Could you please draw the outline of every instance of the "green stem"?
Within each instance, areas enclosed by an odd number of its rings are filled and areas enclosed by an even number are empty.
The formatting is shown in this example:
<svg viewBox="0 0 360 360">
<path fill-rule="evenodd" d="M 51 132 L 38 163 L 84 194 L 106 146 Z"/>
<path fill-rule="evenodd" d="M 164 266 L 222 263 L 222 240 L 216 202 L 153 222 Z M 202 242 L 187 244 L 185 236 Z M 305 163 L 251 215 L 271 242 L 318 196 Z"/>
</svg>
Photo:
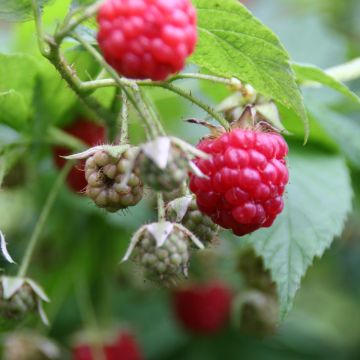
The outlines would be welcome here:
<svg viewBox="0 0 360 360">
<path fill-rule="evenodd" d="M 160 192 L 158 192 L 157 195 L 157 200 L 158 216 L 158 220 L 159 222 L 166 221 L 165 211 L 165 207 L 163 198 L 163 194 Z"/>
<path fill-rule="evenodd" d="M 162 136 L 166 136 L 166 133 L 164 127 L 163 127 L 159 117 L 159 114 L 157 113 L 154 105 L 151 98 L 150 99 L 149 95 L 143 92 L 141 92 L 143 99 L 145 98 L 144 102 L 145 102 L 148 108 L 152 119 L 155 126 L 156 126 L 158 133 L 162 135 Z"/>
<path fill-rule="evenodd" d="M 34 16 L 36 26 L 37 38 L 38 46 L 41 53 L 44 57 L 48 57 L 49 53 L 49 48 L 48 50 L 45 46 L 44 38 L 43 23 L 42 25 L 41 11 L 40 7 L 38 5 L 37 0 L 32 0 L 31 4 Z"/>
<path fill-rule="evenodd" d="M 94 98 L 86 94 L 82 86 L 82 82 L 63 56 L 60 53 L 58 45 L 50 41 L 49 44 L 50 48 L 50 52 L 48 58 L 49 60 L 58 71 L 62 77 L 68 84 L 69 86 L 86 106 L 96 115 L 98 119 L 103 120 L 108 124 L 111 125 L 113 121 L 113 115 L 106 109 Z"/>
<path fill-rule="evenodd" d="M 64 167 L 58 176 L 48 196 L 39 218 L 28 244 L 20 267 L 18 273 L 18 277 L 24 277 L 26 274 L 35 248 L 39 240 L 41 234 L 58 193 L 68 173 L 73 165 L 70 161 Z"/>
<path fill-rule="evenodd" d="M 119 141 L 121 145 L 127 143 L 128 139 L 128 100 L 126 95 L 124 91 L 122 91 L 122 107 L 120 116 L 121 122 L 121 128 L 120 137 Z"/>
<path fill-rule="evenodd" d="M 168 82 L 164 82 L 144 80 L 135 81 L 123 78 L 118 80 L 122 86 L 126 86 L 130 87 L 137 83 L 138 86 L 157 87 L 161 87 L 173 92 L 181 96 L 190 101 L 202 109 L 206 112 L 213 118 L 219 122 L 225 129 L 229 129 L 230 127 L 226 119 L 217 112 L 212 108 L 202 101 L 193 96 L 191 93 L 184 90 Z M 84 90 L 89 90 L 89 91 L 104 87 L 108 87 L 115 86 L 117 82 L 112 79 L 101 79 L 103 80 L 88 81 L 83 83 Z M 179 74 L 179 79 L 181 78 Z"/>
<path fill-rule="evenodd" d="M 170 83 L 164 82 L 139 81 L 138 81 L 138 86 L 158 86 L 173 92 L 183 97 L 192 102 L 205 111 L 214 119 L 218 121 L 226 130 L 230 130 L 230 126 L 227 120 L 221 115 L 205 103 L 191 94 L 191 91 L 188 92 L 179 87 L 176 86 Z"/>
<path fill-rule="evenodd" d="M 133 81 L 126 81 L 120 78 L 116 71 L 105 61 L 100 53 L 80 36 L 73 33 L 72 36 L 75 39 L 89 52 L 100 65 L 108 71 L 115 81 L 115 84 L 119 86 L 125 93 L 127 97 L 131 102 L 137 111 L 147 127 L 147 131 L 151 134 L 152 138 L 157 136 L 156 129 L 153 128 L 151 123 L 149 119 L 150 117 L 148 111 L 139 91 L 137 84 Z M 127 86 L 131 88 L 134 93 L 134 97 L 131 93 L 127 88 Z"/>
<path fill-rule="evenodd" d="M 54 37 L 57 43 L 58 42 L 59 43 L 67 36 L 79 25 L 86 20 L 95 15 L 98 11 L 104 0 L 100 0 L 84 9 L 85 10 L 81 11 L 81 16 L 75 19 L 71 18 L 66 21 L 60 29 L 56 32 Z"/>
<path fill-rule="evenodd" d="M 178 80 L 186 79 L 205 80 L 218 83 L 221 83 L 225 85 L 238 87 L 242 85 L 241 84 L 240 80 L 233 78 L 232 79 L 215 76 L 206 74 L 192 73 L 180 73 L 168 79 L 168 82 L 172 82 Z"/>
</svg>

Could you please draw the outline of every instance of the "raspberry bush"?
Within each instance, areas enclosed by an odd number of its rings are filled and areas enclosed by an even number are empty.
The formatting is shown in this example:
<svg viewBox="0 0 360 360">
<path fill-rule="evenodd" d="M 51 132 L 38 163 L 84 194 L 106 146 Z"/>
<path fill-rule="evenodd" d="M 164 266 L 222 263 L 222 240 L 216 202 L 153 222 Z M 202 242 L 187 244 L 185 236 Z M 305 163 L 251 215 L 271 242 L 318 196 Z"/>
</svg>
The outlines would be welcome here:
<svg viewBox="0 0 360 360">
<path fill-rule="evenodd" d="M 359 259 L 358 192 L 359 167 L 358 82 L 344 83 L 359 78 L 357 28 L 351 18 L 358 19 L 355 2 L 319 1 L 310 8 L 325 17 L 327 26 L 334 27 L 324 39 L 325 25 L 316 22 L 316 32 L 309 26 L 305 1 L 293 0 L 291 7 L 280 0 L 241 1 L 237 0 L 23 0 L 0 3 L 0 248 L 3 258 L 0 285 L 0 330 L 0 357 L 5 359 L 188 359 L 198 357 L 210 360 L 244 358 L 357 358 L 359 312 L 356 285 Z M 301 61 L 327 64 L 354 54 L 350 62 L 326 69 L 292 61 L 285 47 L 290 38 L 291 54 L 301 54 Z M 342 242 L 331 255 L 316 261 L 308 279 L 306 271 L 331 245 L 335 237 Z M 286 319 L 303 278 L 307 285 L 300 295 L 290 322 Z M 308 52 L 303 43 L 309 39 L 323 45 Z M 254 13 L 279 30 L 279 38 Z M 318 89 L 325 86 L 337 92 L 330 97 Z M 320 348 L 322 343 L 332 344 L 333 348 Z M 353 202 L 355 209 L 347 223 Z M 274 11 L 287 16 L 274 17 Z M 265 342 L 255 339 L 270 336 Z"/>
</svg>

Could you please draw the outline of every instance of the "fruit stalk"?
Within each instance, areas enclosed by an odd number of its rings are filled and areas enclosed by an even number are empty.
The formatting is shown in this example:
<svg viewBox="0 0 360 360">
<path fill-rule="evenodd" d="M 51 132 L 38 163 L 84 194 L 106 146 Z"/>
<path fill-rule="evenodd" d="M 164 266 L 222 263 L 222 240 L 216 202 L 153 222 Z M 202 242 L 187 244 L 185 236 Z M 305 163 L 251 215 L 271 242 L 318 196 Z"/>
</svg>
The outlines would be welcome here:
<svg viewBox="0 0 360 360">
<path fill-rule="evenodd" d="M 64 167 L 58 176 L 48 196 L 37 223 L 32 234 L 24 255 L 22 261 L 21 265 L 18 272 L 18 277 L 25 277 L 30 261 L 43 229 L 50 212 L 57 196 L 61 186 L 63 183 L 73 164 L 70 160 Z"/>
</svg>

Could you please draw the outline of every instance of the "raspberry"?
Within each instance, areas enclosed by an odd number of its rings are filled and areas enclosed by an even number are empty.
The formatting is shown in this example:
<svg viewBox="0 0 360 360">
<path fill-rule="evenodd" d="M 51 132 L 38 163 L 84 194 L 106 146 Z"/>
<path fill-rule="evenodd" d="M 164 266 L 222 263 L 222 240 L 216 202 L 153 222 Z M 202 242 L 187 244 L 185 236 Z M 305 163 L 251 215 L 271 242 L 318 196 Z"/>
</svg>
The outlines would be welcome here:
<svg viewBox="0 0 360 360">
<path fill-rule="evenodd" d="M 137 160 L 139 165 L 141 178 L 144 183 L 156 191 L 163 191 L 168 192 L 173 191 L 179 188 L 185 180 L 187 176 L 188 161 L 185 155 L 181 150 L 174 146 L 171 146 L 169 153 L 169 157 L 165 168 L 161 169 L 154 161 L 143 152 L 140 153 Z"/>
<path fill-rule="evenodd" d="M 211 155 L 211 159 L 195 159 L 195 163 L 208 178 L 201 178 L 190 174 L 190 190 L 195 193 L 199 209 L 205 214 L 211 217 L 214 222 L 224 228 L 231 229 L 237 235 L 241 236 L 252 232 L 261 227 L 270 227 L 277 216 L 282 210 L 284 205 L 282 197 L 288 180 L 288 173 L 285 158 L 289 150 L 284 139 L 278 133 L 267 133 L 237 128 L 216 138 L 203 139 L 197 146 L 200 150 Z"/>
<path fill-rule="evenodd" d="M 259 290 L 264 293 L 271 295 L 276 296 L 277 292 L 276 285 L 273 281 L 271 275 L 270 271 L 266 269 L 263 261 L 262 257 L 256 255 L 255 251 L 251 248 L 246 248 L 241 251 L 237 268 L 241 273 L 244 279 L 247 286 L 251 288 Z"/>
<path fill-rule="evenodd" d="M 6 299 L 4 296 L 4 292 L 2 288 L 0 288 L 0 314 L 1 318 L 0 323 L 2 329 L 8 328 L 9 329 L 15 327 L 30 314 L 34 314 L 37 309 L 37 302 L 36 295 L 28 284 L 23 284 L 11 297 Z"/>
<path fill-rule="evenodd" d="M 210 244 L 214 243 L 217 237 L 218 228 L 209 217 L 201 213 L 198 208 L 195 198 L 191 197 L 191 201 L 190 199 L 184 214 L 181 214 L 177 209 L 177 205 L 182 199 L 187 200 L 187 196 L 182 198 L 176 199 L 168 204 L 166 210 L 166 215 L 168 220 L 173 222 L 177 221 L 180 222 L 195 235 L 197 236 L 202 243 L 206 244 Z M 179 219 L 179 215 L 183 215 L 181 219 Z"/>
<path fill-rule="evenodd" d="M 50 340 L 34 333 L 26 332 L 16 332 L 6 335 L 4 343 L 3 360 L 51 360 L 60 359 L 60 351 L 56 344 Z"/>
<path fill-rule="evenodd" d="M 276 332 L 279 315 L 279 305 L 277 299 L 272 296 L 256 290 L 250 290 L 239 294 L 237 299 L 235 301 L 235 310 L 234 314 L 239 318 L 235 320 L 239 323 L 240 332 L 255 336 L 265 336 L 272 335 Z"/>
<path fill-rule="evenodd" d="M 194 50 L 197 39 L 196 22 L 196 11 L 189 0 L 106 0 L 100 9 L 97 19 L 99 27 L 98 42 L 106 60 L 117 72 L 128 78 L 141 79 L 164 80 L 170 75 L 183 69 L 186 59 Z"/>
<path fill-rule="evenodd" d="M 195 284 L 175 290 L 173 296 L 173 303 L 175 314 L 178 320 L 183 327 L 191 332 L 205 334 L 209 334 L 214 333 L 222 329 L 226 324 L 230 316 L 232 292 L 228 286 L 221 282 L 211 282 L 203 284 Z"/>
<path fill-rule="evenodd" d="M 103 355 L 102 359 L 107 360 L 142 360 L 143 358 L 140 348 L 134 336 L 133 335 L 123 332 L 118 335 L 117 340 L 113 343 L 106 344 L 100 347 L 100 352 L 103 352 L 104 357 Z M 91 345 L 87 344 L 81 344 L 76 346 L 73 350 L 73 360 L 94 360 L 99 357 L 95 357 L 96 351 Z"/>
<path fill-rule="evenodd" d="M 86 160 L 85 169 L 85 176 L 88 184 L 86 188 L 86 193 L 95 203 L 99 207 L 104 208 L 110 212 L 115 212 L 121 209 L 136 205 L 142 198 L 143 192 L 143 186 L 135 168 L 128 177 L 129 168 L 131 167 L 131 161 L 134 155 L 134 149 L 130 148 L 122 153 L 118 158 L 114 158 L 104 151 L 98 151 Z M 126 184 L 123 183 L 128 176 Z"/>
<path fill-rule="evenodd" d="M 159 279 L 168 283 L 174 282 L 179 276 L 187 274 L 187 271 L 190 254 L 188 248 L 189 242 L 188 235 L 176 228 L 174 228 L 162 246 L 157 246 L 157 242 L 151 233 L 147 231 L 144 231 L 137 246 L 137 251 L 135 259 L 139 263 L 145 267 L 148 277 L 155 280 Z"/>
<path fill-rule="evenodd" d="M 90 121 L 83 119 L 79 119 L 69 126 L 62 129 L 69 134 L 80 139 L 88 145 L 93 146 L 101 144 L 105 141 L 105 128 L 102 126 Z M 77 165 L 72 168 L 69 173 L 66 180 L 69 188 L 78 193 L 83 192 L 87 184 L 85 177 L 84 169 L 85 161 L 80 161 Z M 71 154 L 71 150 L 65 147 L 58 146 L 53 148 L 53 157 L 56 165 L 60 170 L 65 165 L 66 161 L 62 156 L 66 156 Z"/>
</svg>

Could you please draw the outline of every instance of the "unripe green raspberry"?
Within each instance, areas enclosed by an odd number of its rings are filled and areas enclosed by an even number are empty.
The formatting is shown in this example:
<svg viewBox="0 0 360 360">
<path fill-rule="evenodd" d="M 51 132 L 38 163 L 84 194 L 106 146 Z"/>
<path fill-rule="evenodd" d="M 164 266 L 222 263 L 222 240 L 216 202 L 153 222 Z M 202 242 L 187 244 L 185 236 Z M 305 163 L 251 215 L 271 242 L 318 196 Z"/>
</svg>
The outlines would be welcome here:
<svg viewBox="0 0 360 360">
<path fill-rule="evenodd" d="M 122 153 L 117 157 L 113 157 L 103 150 L 96 151 L 92 156 L 87 159 L 85 166 L 85 176 L 88 183 L 86 190 L 86 194 L 93 200 L 98 207 L 104 208 L 110 212 L 115 212 L 121 209 L 136 205 L 142 198 L 143 194 L 143 186 L 139 177 L 139 173 L 137 169 L 131 169 L 132 165 L 131 163 L 135 154 L 134 148 L 130 148 Z"/>
<path fill-rule="evenodd" d="M 237 299 L 235 299 L 235 311 L 234 315 L 237 317 L 236 321 L 239 326 L 239 330 L 244 333 L 249 335 L 262 337 L 265 336 L 273 335 L 276 331 L 278 323 L 279 311 L 279 303 L 275 297 L 256 290 L 250 290 L 239 294 Z"/>
<path fill-rule="evenodd" d="M 51 360 L 60 359 L 60 351 L 58 347 L 51 341 L 39 335 L 33 333 L 27 332 L 16 332 L 8 334 L 5 338 L 3 356 L 3 360 Z"/>
<path fill-rule="evenodd" d="M 170 283 L 175 281 L 179 277 L 187 274 L 188 263 L 190 255 L 188 250 L 189 240 L 186 234 L 179 230 L 174 228 L 162 246 L 157 246 L 156 241 L 152 234 L 148 231 L 144 231 L 137 245 L 136 250 L 135 260 L 145 268 L 147 274 L 150 279 L 159 279 Z"/>
<path fill-rule="evenodd" d="M 198 208 L 196 201 L 193 196 L 188 204 L 186 211 L 181 220 L 178 219 L 178 214 L 176 210 L 176 206 L 171 206 L 177 201 L 183 199 L 185 200 L 188 197 L 184 197 L 175 200 L 169 203 L 166 209 L 166 215 L 168 220 L 173 222 L 178 221 L 182 223 L 185 227 L 198 237 L 200 241 L 206 245 L 214 244 L 217 240 L 218 226 L 214 224 L 211 218 L 201 213 Z"/>
<path fill-rule="evenodd" d="M 138 157 L 138 162 L 140 170 L 140 175 L 143 182 L 156 191 L 165 191 L 167 192 L 175 190 L 180 187 L 186 178 L 188 169 L 188 160 L 183 152 L 179 148 L 172 146 L 169 152 L 169 157 L 165 168 L 161 169 L 156 163 L 143 152 L 140 153 Z"/>
<path fill-rule="evenodd" d="M 36 312 L 37 306 L 36 295 L 28 284 L 23 284 L 11 297 L 6 299 L 2 287 L 0 287 L 0 313 L 2 330 L 3 328 L 10 329 L 16 327 L 22 321 L 30 314 Z"/>
</svg>

